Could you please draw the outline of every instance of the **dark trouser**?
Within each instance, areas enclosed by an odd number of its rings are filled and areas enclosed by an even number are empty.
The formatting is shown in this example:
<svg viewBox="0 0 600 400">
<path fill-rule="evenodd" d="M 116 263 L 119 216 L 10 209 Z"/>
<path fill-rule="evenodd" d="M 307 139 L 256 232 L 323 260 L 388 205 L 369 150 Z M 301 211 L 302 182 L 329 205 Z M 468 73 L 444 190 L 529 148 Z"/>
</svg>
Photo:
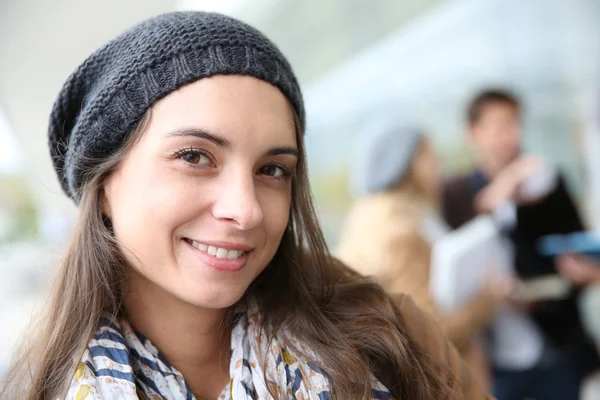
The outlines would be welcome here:
<svg viewBox="0 0 600 400">
<path fill-rule="evenodd" d="M 509 370 L 493 368 L 493 393 L 497 400 L 579 400 L 581 385 L 584 378 L 596 364 L 597 355 L 591 346 L 581 345 L 561 355 L 551 363 L 546 363 L 527 370 Z"/>
<path fill-rule="evenodd" d="M 571 368 L 567 365 L 559 365 L 550 367 L 536 367 L 528 370 L 520 371 L 493 370 L 493 393 L 497 400 L 579 400 L 579 396 L 582 377 L 578 372 L 576 368 Z"/>
</svg>

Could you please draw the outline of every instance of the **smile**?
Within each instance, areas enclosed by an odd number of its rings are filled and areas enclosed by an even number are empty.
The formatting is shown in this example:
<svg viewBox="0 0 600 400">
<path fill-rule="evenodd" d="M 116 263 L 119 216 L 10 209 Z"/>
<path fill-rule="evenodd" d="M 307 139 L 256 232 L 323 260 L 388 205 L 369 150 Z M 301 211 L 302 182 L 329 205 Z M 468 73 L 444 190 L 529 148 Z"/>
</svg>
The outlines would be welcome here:
<svg viewBox="0 0 600 400">
<path fill-rule="evenodd" d="M 201 243 L 195 241 L 190 239 L 185 239 L 188 243 L 198 250 L 211 256 L 215 257 L 219 259 L 231 259 L 229 260 L 237 259 L 247 253 L 247 252 L 243 250 L 229 249 L 208 245 Z"/>
</svg>

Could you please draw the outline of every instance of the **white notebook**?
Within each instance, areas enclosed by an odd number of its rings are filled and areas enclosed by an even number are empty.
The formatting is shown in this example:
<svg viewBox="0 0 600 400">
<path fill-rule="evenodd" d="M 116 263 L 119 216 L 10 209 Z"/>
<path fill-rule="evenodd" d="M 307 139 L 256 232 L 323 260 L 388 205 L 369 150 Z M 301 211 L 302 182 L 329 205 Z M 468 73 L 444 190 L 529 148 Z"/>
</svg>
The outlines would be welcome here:
<svg viewBox="0 0 600 400">
<path fill-rule="evenodd" d="M 434 243 L 432 250 L 430 285 L 431 292 L 441 310 L 448 312 L 453 311 L 465 303 L 481 289 L 485 283 L 488 276 L 492 274 L 503 276 L 511 276 L 513 255 L 512 248 L 506 239 L 502 237 L 493 218 L 488 216 L 478 216 L 458 229 L 445 235 Z"/>
</svg>

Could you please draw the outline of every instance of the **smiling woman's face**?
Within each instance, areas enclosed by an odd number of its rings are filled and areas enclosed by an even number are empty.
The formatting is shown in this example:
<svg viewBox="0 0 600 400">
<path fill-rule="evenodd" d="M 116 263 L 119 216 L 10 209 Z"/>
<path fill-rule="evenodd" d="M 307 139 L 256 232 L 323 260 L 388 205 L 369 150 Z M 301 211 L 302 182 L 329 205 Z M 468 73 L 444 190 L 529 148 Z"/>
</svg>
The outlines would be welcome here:
<svg viewBox="0 0 600 400">
<path fill-rule="evenodd" d="M 188 303 L 204 308 L 225 308 L 235 303 L 272 259 L 278 247 L 289 220 L 292 180 L 298 159 L 293 113 L 287 100 L 277 88 L 256 78 L 241 76 L 217 76 L 192 83 L 169 95 L 154 105 L 148 125 L 140 140 L 127 155 L 117 171 L 109 178 L 104 187 L 104 211 L 111 219 L 117 241 L 133 268 L 132 277 Z"/>
</svg>

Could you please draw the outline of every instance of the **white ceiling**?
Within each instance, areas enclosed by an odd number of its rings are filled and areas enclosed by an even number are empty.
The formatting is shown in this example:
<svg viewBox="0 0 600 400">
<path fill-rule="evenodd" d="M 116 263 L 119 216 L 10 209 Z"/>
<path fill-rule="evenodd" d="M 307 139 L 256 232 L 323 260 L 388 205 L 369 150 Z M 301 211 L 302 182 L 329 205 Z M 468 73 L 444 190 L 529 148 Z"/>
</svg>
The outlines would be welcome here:
<svg viewBox="0 0 600 400">
<path fill-rule="evenodd" d="M 49 204 L 58 211 L 72 211 L 71 203 L 62 195 L 49 159 L 46 141 L 48 116 L 55 97 L 67 76 L 96 48 L 135 22 L 152 15 L 174 9 L 174 0 L 106 0 L 99 2 L 67 0 L 44 1 L 40 0 L 2 0 L 0 6 L 0 108 L 4 111 L 22 150 L 23 159 L 34 196 L 43 204 Z"/>
</svg>

